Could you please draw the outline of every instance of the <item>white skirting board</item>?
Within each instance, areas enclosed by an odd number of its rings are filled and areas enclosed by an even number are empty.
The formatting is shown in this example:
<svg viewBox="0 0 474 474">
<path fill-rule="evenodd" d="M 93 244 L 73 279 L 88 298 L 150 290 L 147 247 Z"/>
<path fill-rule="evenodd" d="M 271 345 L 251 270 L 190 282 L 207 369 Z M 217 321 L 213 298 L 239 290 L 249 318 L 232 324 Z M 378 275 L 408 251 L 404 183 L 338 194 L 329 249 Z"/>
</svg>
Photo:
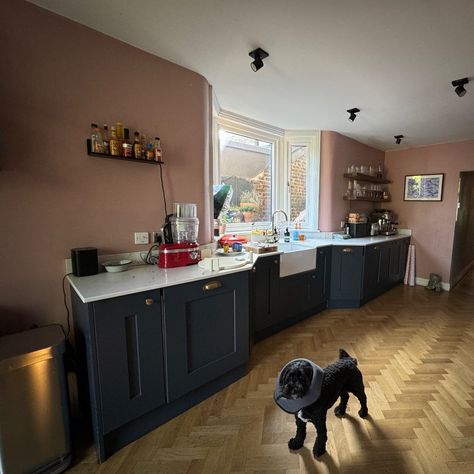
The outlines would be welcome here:
<svg viewBox="0 0 474 474">
<path fill-rule="evenodd" d="M 423 286 L 427 286 L 429 279 L 418 277 L 416 277 L 416 284 L 419 285 Z M 446 282 L 441 282 L 441 285 L 444 291 L 450 291 L 450 284 Z"/>
</svg>

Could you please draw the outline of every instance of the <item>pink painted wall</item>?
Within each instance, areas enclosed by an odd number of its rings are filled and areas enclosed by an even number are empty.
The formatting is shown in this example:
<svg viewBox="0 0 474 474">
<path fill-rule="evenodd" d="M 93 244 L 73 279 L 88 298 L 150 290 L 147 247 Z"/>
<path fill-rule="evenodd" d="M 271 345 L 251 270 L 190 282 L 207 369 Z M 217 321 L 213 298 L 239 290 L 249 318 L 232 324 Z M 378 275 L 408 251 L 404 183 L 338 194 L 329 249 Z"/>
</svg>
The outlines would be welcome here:
<svg viewBox="0 0 474 474">
<path fill-rule="evenodd" d="M 149 54 L 23 1 L 5 0 L 2 5 L 5 14 L 0 17 L 2 56 L 0 126 L 0 202 L 2 225 L 0 236 L 1 265 L 0 276 L 0 334 L 29 327 L 33 323 L 65 322 L 65 311 L 62 304 L 61 280 L 64 272 L 64 259 L 69 257 L 71 247 L 96 246 L 101 254 L 146 250 L 149 246 L 136 246 L 133 242 L 133 232 L 159 230 L 164 218 L 164 210 L 159 181 L 159 167 L 149 165 L 88 157 L 85 146 L 91 120 L 103 124 L 121 120 L 129 127 L 151 135 L 159 134 L 164 145 L 164 173 L 169 210 L 174 200 L 198 203 L 200 221 L 200 242 L 210 241 L 209 168 L 209 85 L 202 76 Z"/>
<path fill-rule="evenodd" d="M 384 152 L 368 146 L 350 138 L 333 131 L 321 131 L 320 188 L 319 215 L 319 230 L 324 231 L 340 230 L 340 222 L 349 211 L 370 212 L 374 207 L 373 203 L 359 202 L 351 202 L 343 200 L 343 196 L 347 189 L 348 181 L 342 176 L 347 171 L 347 167 L 353 164 L 358 165 L 377 165 L 384 162 Z"/>
<path fill-rule="evenodd" d="M 416 273 L 418 277 L 428 278 L 431 271 L 440 274 L 444 282 L 449 282 L 454 233 L 459 176 L 461 171 L 474 171 L 474 140 L 468 141 L 429 146 L 405 150 L 385 152 L 385 167 L 387 171 L 387 177 L 394 182 L 389 187 L 392 197 L 392 202 L 389 207 L 399 215 L 399 223 L 402 228 L 410 228 L 413 232 L 412 242 L 417 245 L 417 268 Z M 435 173 L 445 173 L 444 182 L 443 198 L 441 202 L 408 202 L 403 200 L 405 175 L 416 174 L 433 174 Z"/>
</svg>

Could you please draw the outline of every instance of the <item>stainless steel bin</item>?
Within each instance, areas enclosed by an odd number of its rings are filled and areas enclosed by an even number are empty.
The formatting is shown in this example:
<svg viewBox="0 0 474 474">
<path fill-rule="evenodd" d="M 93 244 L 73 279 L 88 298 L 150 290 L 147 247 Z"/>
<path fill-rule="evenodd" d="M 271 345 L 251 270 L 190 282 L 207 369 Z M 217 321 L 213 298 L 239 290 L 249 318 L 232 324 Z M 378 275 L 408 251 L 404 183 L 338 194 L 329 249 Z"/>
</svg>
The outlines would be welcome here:
<svg viewBox="0 0 474 474">
<path fill-rule="evenodd" d="M 53 473 L 62 472 L 70 464 L 70 440 L 68 402 L 64 364 L 65 341 L 60 327 L 55 325 L 30 330 L 0 338 L 0 474 L 39 473 Z"/>
</svg>

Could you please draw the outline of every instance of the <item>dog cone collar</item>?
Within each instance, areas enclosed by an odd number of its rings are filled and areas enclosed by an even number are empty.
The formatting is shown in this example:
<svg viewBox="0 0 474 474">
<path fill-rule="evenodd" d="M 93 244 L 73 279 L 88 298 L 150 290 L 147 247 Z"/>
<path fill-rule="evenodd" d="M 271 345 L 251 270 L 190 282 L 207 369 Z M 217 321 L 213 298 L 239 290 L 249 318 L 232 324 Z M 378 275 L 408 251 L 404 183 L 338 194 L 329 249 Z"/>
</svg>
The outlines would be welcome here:
<svg viewBox="0 0 474 474">
<path fill-rule="evenodd" d="M 281 409 L 290 414 L 294 414 L 317 401 L 320 396 L 324 373 L 322 369 L 311 361 L 303 358 L 295 359 L 287 363 L 280 372 L 277 379 L 274 395 L 274 400 Z M 307 361 L 311 366 L 313 371 L 312 380 L 308 392 L 302 397 L 296 399 L 286 398 L 282 393 L 281 380 L 281 376 L 287 366 L 297 361 Z"/>
</svg>

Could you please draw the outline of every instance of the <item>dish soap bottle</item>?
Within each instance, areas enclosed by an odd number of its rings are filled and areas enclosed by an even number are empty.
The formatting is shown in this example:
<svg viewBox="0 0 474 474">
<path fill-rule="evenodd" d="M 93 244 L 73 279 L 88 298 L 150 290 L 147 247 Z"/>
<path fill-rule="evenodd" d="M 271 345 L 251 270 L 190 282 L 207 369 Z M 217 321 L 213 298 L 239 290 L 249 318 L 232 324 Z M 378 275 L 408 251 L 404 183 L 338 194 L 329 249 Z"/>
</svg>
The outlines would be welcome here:
<svg viewBox="0 0 474 474">
<path fill-rule="evenodd" d="M 290 242 L 290 233 L 288 227 L 287 227 L 284 233 L 284 242 Z"/>
</svg>

